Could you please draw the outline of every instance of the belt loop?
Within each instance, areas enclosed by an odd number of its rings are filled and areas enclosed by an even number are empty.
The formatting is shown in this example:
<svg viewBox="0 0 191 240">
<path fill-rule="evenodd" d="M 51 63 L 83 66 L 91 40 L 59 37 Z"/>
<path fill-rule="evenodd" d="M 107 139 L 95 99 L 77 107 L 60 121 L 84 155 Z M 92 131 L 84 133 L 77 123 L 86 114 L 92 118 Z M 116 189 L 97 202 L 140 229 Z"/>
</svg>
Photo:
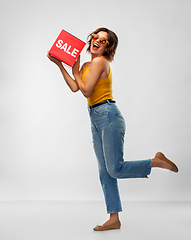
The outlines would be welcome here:
<svg viewBox="0 0 191 240">
<path fill-rule="evenodd" d="M 112 103 L 107 99 L 108 100 L 106 100 L 108 104 Z"/>
</svg>

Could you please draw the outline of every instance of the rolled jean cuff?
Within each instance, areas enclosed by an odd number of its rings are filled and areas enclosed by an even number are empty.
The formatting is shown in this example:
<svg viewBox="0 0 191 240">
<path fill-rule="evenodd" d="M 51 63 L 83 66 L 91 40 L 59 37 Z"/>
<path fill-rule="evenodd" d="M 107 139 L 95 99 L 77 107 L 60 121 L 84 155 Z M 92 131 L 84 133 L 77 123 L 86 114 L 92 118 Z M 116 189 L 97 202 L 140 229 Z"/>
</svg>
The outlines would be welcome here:
<svg viewBox="0 0 191 240">
<path fill-rule="evenodd" d="M 150 159 L 148 159 L 149 163 L 148 172 L 144 178 L 149 178 L 147 177 L 151 174 L 152 164 L 152 160 Z"/>
<path fill-rule="evenodd" d="M 109 211 L 107 209 L 107 214 L 115 213 L 124 211 L 121 209 L 117 209 L 119 210 L 115 210 Z"/>
</svg>

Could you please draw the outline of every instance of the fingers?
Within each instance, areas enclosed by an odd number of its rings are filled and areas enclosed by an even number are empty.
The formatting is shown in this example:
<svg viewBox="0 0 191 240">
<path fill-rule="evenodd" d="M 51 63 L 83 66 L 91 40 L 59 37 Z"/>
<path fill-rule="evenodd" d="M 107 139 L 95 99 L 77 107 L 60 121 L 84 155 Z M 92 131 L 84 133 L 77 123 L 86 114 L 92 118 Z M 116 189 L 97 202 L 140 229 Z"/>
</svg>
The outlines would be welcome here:
<svg viewBox="0 0 191 240">
<path fill-rule="evenodd" d="M 75 63 L 80 63 L 80 55 L 79 55 Z"/>
<path fill-rule="evenodd" d="M 61 60 L 60 60 L 49 54 L 49 53 L 48 51 L 47 56 L 49 59 L 49 60 L 58 65 L 62 64 L 61 63 Z"/>
<path fill-rule="evenodd" d="M 81 55 L 79 55 L 77 60 L 81 61 L 80 60 Z"/>
<path fill-rule="evenodd" d="M 49 50 L 47 53 L 47 56 L 51 61 L 55 58 L 53 56 L 49 54 Z"/>
</svg>

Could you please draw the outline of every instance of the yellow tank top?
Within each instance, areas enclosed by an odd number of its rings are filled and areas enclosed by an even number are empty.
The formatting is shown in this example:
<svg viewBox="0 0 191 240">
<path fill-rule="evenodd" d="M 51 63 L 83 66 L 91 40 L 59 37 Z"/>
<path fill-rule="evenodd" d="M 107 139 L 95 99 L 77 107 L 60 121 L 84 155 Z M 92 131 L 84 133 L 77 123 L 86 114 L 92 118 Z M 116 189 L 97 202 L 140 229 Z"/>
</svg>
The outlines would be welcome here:
<svg viewBox="0 0 191 240">
<path fill-rule="evenodd" d="M 91 96 L 87 98 L 88 106 L 90 106 L 100 102 L 104 100 L 111 99 L 113 99 L 112 92 L 112 74 L 111 69 L 110 67 L 109 74 L 106 79 L 99 79 L 95 87 Z M 82 76 L 82 80 L 84 83 L 85 79 L 85 78 L 88 72 L 90 67 L 86 66 L 85 66 L 83 70 Z"/>
</svg>

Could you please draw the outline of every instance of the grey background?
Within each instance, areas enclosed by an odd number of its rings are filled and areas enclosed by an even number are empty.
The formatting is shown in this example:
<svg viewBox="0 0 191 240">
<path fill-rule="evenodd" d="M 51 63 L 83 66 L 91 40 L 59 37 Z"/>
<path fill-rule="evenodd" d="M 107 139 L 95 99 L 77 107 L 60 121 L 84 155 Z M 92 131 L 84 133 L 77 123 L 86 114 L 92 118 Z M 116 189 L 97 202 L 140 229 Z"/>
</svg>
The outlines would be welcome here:
<svg viewBox="0 0 191 240">
<path fill-rule="evenodd" d="M 119 38 L 119 45 L 115 59 L 112 64 L 114 97 L 126 120 L 127 129 L 125 143 L 125 159 L 130 160 L 153 158 L 157 151 L 162 151 L 179 166 L 180 172 L 176 174 L 154 169 L 148 180 L 136 179 L 120 180 L 119 183 L 122 200 L 187 201 L 191 200 L 190 184 L 191 180 L 190 142 L 191 132 L 190 128 L 191 116 L 190 78 L 191 48 L 191 17 L 190 12 L 191 2 L 186 0 L 164 0 L 160 1 L 152 0 L 103 1 L 97 0 L 91 3 L 87 0 L 75 1 L 47 1 L 43 0 L 33 1 L 17 0 L 19 1 L 1 1 L 0 11 L 1 41 L 0 64 L 0 200 L 102 200 L 103 196 L 98 178 L 97 165 L 92 146 L 89 118 L 86 105 L 86 100 L 81 93 L 72 94 L 66 85 L 57 67 L 48 60 L 46 55 L 61 29 L 65 29 L 85 41 L 88 34 L 98 27 L 105 26 L 116 32 Z M 81 58 L 82 63 L 91 58 L 84 49 Z"/>
</svg>

